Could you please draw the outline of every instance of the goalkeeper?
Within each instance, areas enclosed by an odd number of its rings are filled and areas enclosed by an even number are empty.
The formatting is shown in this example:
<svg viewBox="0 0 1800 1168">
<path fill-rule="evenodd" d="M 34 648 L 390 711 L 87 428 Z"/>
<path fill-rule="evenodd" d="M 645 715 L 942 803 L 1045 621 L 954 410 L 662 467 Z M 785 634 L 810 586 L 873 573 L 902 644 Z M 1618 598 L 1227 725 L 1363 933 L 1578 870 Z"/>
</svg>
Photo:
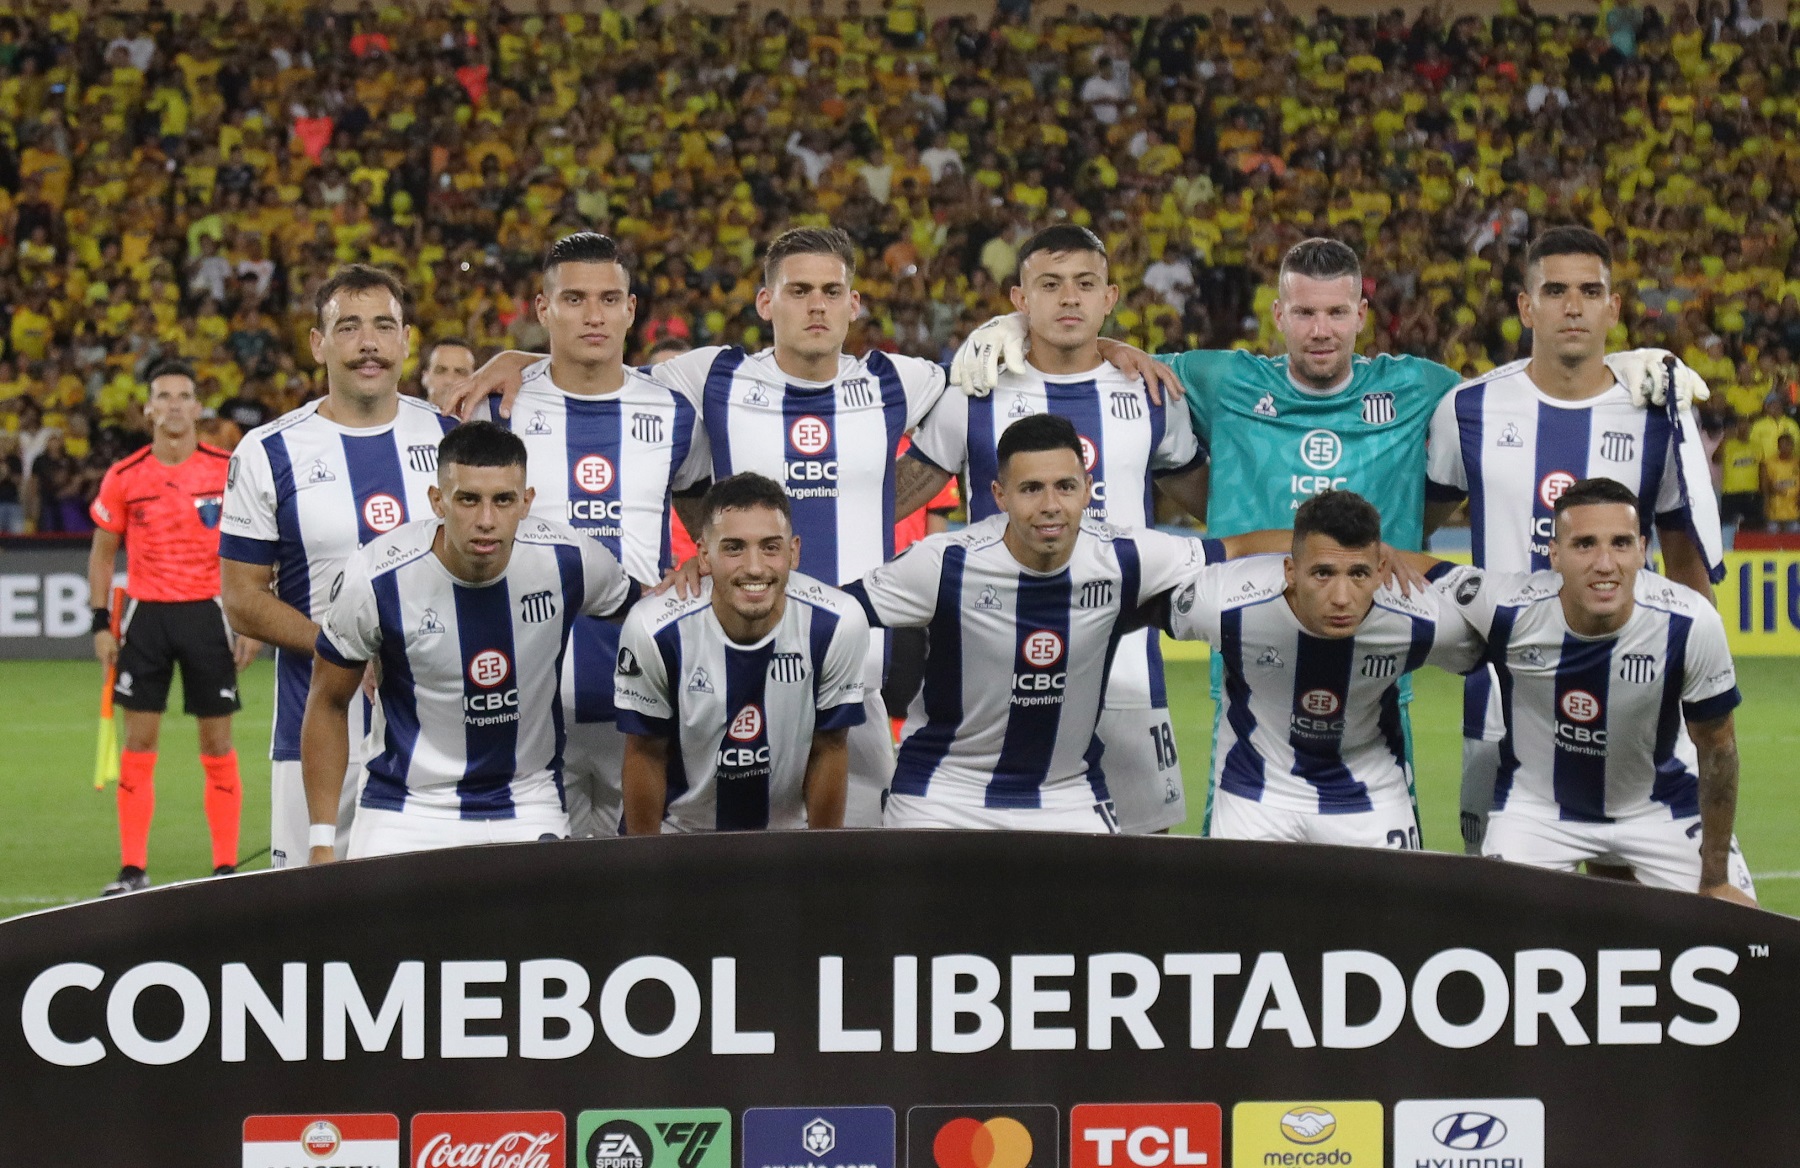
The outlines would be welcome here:
<svg viewBox="0 0 1800 1168">
<path fill-rule="evenodd" d="M 1312 238 L 1291 247 L 1282 260 L 1272 318 L 1288 349 L 1284 357 L 1265 357 L 1237 350 L 1180 352 L 1164 366 L 1129 345 L 1103 339 L 1101 356 L 1124 370 L 1145 376 L 1154 395 L 1159 389 L 1184 395 L 1197 434 L 1210 451 L 1213 476 L 1235 488 L 1209 496 L 1207 532 L 1216 538 L 1293 525 L 1293 513 L 1306 498 L 1329 489 L 1354 491 L 1377 505 L 1387 540 L 1398 549 L 1418 551 L 1423 539 L 1427 431 L 1437 402 L 1462 380 L 1459 372 L 1412 356 L 1359 357 L 1353 349 L 1368 314 L 1360 263 L 1354 251 L 1336 239 Z M 951 367 L 951 381 L 975 397 L 989 393 L 1002 367 L 1023 367 L 1024 325 L 1017 315 L 992 320 L 969 337 Z M 1644 349 L 1608 356 L 1607 364 L 1639 405 L 1661 404 L 1665 350 Z M 1708 396 L 1699 376 L 1680 364 L 1675 385 L 1682 398 Z M 1410 686 L 1402 679 L 1403 731 L 1411 759 Z M 1217 703 L 1222 680 L 1217 656 L 1213 659 L 1212 694 Z"/>
</svg>

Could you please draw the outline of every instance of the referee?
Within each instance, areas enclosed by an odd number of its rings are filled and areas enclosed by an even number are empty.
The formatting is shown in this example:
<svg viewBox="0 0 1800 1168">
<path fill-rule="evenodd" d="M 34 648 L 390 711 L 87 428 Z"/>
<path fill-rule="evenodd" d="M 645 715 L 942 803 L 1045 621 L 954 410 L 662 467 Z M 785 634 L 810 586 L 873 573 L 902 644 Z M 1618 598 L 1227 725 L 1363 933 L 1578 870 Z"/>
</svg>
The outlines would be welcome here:
<svg viewBox="0 0 1800 1168">
<path fill-rule="evenodd" d="M 261 650 L 259 642 L 231 635 L 219 601 L 219 526 L 229 458 L 227 451 L 199 442 L 195 427 L 201 416 L 195 375 L 183 362 L 158 361 L 147 370 L 147 415 L 153 430 L 152 443 L 111 466 L 90 509 L 96 527 L 88 564 L 96 655 L 105 666 L 118 665 L 113 700 L 125 710 L 125 740 L 117 792 L 122 864 L 118 878 L 103 889 L 102 896 L 148 888 L 147 849 L 154 804 L 153 780 L 161 720 L 176 663 L 181 665 L 185 711 L 198 719 L 200 753 L 206 779 L 204 805 L 210 831 L 215 876 L 235 871 L 242 791 L 230 730 L 232 714 L 240 708 L 235 675 Z M 127 606 L 121 621 L 122 643 L 111 634 L 109 604 L 116 554 L 123 539 L 127 550 Z"/>
</svg>

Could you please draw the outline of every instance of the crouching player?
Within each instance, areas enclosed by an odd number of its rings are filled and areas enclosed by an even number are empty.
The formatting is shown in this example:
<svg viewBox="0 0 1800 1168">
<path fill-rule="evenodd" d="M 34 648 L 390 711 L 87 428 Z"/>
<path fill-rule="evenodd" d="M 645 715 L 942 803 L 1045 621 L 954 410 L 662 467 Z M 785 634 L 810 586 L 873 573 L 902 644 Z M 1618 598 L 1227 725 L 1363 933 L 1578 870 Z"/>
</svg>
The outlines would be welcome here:
<svg viewBox="0 0 1800 1168">
<path fill-rule="evenodd" d="M 863 723 L 869 627 L 858 604 L 845 594 L 793 570 L 800 553 L 787 494 L 778 483 L 750 471 L 717 482 L 703 498 L 698 553 L 705 576 L 699 595 L 685 600 L 673 593 L 637 608 L 622 629 L 613 691 L 619 726 L 626 735 L 623 775 L 624 816 L 627 834 L 843 826 L 847 793 L 850 727 Z"/>
<path fill-rule="evenodd" d="M 345 713 L 370 660 L 379 661 L 385 726 L 382 751 L 366 763 L 367 780 L 350 833 L 349 856 L 355 858 L 472 844 L 563 837 L 570 832 L 563 798 L 559 678 L 569 627 L 576 615 L 616 616 L 632 604 L 638 591 L 609 550 L 559 522 L 527 517 L 533 495 L 526 485 L 526 450 L 520 438 L 490 422 L 472 422 L 452 430 L 438 446 L 438 484 L 428 491 L 436 518 L 404 525 L 354 552 L 320 632 L 302 731 L 302 766 L 311 821 L 311 863 L 329 862 L 349 748 Z"/>
</svg>

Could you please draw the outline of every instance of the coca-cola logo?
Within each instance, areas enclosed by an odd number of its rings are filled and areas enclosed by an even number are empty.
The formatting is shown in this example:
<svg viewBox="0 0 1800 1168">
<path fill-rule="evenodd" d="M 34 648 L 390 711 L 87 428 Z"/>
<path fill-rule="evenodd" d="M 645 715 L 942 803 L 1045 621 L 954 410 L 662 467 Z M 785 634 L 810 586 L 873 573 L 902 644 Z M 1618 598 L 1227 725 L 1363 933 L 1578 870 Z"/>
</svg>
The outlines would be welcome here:
<svg viewBox="0 0 1800 1168">
<path fill-rule="evenodd" d="M 414 1168 L 562 1168 L 566 1160 L 564 1116 L 556 1112 L 425 1113 L 414 1117 L 412 1137 Z"/>
</svg>

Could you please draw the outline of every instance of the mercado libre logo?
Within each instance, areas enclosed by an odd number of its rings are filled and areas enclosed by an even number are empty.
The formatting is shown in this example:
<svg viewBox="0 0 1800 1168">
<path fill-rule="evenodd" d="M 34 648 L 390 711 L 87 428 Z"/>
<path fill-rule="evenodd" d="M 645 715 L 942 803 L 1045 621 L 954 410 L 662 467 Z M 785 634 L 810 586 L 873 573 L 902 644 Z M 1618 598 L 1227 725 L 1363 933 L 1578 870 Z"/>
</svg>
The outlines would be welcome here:
<svg viewBox="0 0 1800 1168">
<path fill-rule="evenodd" d="M 1048 1104 L 976 1107 L 921 1106 L 910 1109 L 907 1119 L 907 1168 L 1056 1168 L 1060 1161 L 1058 1109 Z"/>
</svg>

